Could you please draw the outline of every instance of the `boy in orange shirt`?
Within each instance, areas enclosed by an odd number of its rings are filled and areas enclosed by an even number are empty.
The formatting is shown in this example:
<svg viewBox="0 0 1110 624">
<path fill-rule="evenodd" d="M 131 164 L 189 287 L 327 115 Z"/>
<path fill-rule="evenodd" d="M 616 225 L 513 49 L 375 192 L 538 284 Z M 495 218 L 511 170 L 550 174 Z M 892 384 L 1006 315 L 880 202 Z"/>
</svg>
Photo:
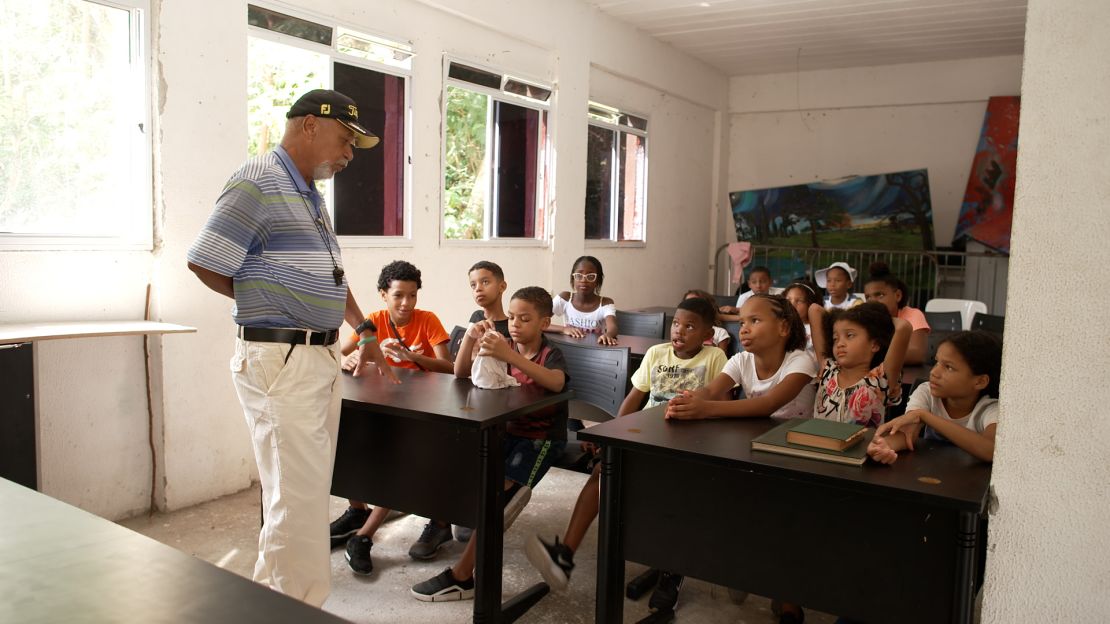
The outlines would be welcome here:
<svg viewBox="0 0 1110 624">
<path fill-rule="evenodd" d="M 449 336 L 434 313 L 416 308 L 418 292 L 422 285 L 421 273 L 413 264 L 403 261 L 395 261 L 383 267 L 378 280 L 378 289 L 386 308 L 370 314 L 361 329 L 374 331 L 387 362 L 394 367 L 442 373 L 453 373 L 453 366 L 448 351 Z M 351 500 L 348 509 L 330 525 L 332 547 L 346 543 L 346 560 L 356 574 L 369 574 L 373 568 L 370 556 L 373 535 L 391 510 L 381 507 L 370 510 L 364 502 Z M 431 520 L 426 525 L 419 539 L 410 548 L 409 555 L 415 559 L 433 559 L 440 547 L 451 539 L 450 524 Z M 343 363 L 344 370 L 351 370 L 358 365 L 358 345 L 373 338 L 360 339 L 357 333 L 345 342 L 341 351 L 347 356 Z"/>
</svg>

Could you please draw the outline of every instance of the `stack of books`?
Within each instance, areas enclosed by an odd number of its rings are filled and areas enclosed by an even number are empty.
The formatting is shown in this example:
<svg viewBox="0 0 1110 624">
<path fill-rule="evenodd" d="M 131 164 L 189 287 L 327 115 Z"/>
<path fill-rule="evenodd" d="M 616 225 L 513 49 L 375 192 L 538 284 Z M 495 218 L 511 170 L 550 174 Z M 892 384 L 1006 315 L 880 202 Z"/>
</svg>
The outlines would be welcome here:
<svg viewBox="0 0 1110 624">
<path fill-rule="evenodd" d="M 866 427 L 851 423 L 843 423 L 822 419 L 790 419 L 752 440 L 752 448 L 755 450 L 859 466 L 865 462 L 867 457 L 866 450 L 870 435 Z"/>
</svg>

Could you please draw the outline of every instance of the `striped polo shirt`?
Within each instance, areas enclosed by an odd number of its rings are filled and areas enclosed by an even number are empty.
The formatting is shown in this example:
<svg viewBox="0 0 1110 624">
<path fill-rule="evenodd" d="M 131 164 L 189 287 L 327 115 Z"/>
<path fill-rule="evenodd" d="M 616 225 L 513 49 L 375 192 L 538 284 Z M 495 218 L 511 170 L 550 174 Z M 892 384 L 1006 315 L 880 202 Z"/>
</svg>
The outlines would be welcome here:
<svg viewBox="0 0 1110 624">
<path fill-rule="evenodd" d="M 273 152 L 250 159 L 231 177 L 217 201 L 215 209 L 187 254 L 188 261 L 219 274 L 233 277 L 235 300 L 233 315 L 236 324 L 249 327 L 285 328 L 289 327 L 323 330 L 337 329 L 343 323 L 347 292 L 346 279 L 337 287 L 334 282 L 332 257 L 342 267 L 339 249 L 322 197 L 306 183 L 283 148 L 279 146 Z M 326 235 L 331 248 L 330 256 L 322 235 Z"/>
</svg>

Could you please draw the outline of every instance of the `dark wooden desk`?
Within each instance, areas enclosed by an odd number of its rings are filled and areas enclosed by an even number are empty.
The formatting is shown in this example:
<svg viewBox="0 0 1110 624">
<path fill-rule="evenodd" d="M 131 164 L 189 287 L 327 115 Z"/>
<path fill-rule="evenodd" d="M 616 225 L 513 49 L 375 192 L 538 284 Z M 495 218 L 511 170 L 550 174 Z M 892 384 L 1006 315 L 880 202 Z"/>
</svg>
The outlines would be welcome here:
<svg viewBox="0 0 1110 624">
<path fill-rule="evenodd" d="M 750 440 L 776 424 L 769 419 L 665 422 L 662 405 L 580 431 L 579 438 L 600 444 L 604 449 L 598 562 L 597 622 L 622 622 L 625 559 L 867 622 L 970 622 L 976 577 L 979 519 L 986 506 L 991 467 L 953 446 L 922 442 L 916 452 L 903 454 L 893 466 L 847 466 L 750 450 Z M 933 485 L 920 477 L 940 480 Z"/>
<path fill-rule="evenodd" d="M 394 386 L 373 373 L 357 379 L 343 375 L 343 399 L 332 487 L 333 494 L 478 529 L 474 622 L 512 622 L 549 591 L 542 582 L 501 605 L 503 544 L 502 496 L 504 475 L 503 434 L 507 421 L 573 398 L 573 392 L 551 393 L 531 385 L 490 391 L 475 388 L 470 381 L 445 374 L 394 369 L 403 384 Z"/>
<path fill-rule="evenodd" d="M 346 621 L 103 519 L 5 479 L 0 479 L 0 621 L 21 624 L 79 621 L 102 622 L 196 623 L 235 622 L 269 624 L 277 622 L 300 623 L 338 623 Z"/>
</svg>

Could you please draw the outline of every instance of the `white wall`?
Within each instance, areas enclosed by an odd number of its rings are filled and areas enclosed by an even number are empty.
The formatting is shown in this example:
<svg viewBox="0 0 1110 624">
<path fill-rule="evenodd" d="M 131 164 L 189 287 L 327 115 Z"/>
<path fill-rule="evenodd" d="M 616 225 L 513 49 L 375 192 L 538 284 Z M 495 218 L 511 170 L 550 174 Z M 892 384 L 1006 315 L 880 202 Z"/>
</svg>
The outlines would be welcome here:
<svg viewBox="0 0 1110 624">
<path fill-rule="evenodd" d="M 288 6 L 337 20 L 356 29 L 412 42 L 416 53 L 412 86 L 412 243 L 403 247 L 343 249 L 354 293 L 366 311 L 382 305 L 374 288 L 379 267 L 396 258 L 410 259 L 424 271 L 421 307 L 436 311 L 448 327 L 466 319 L 474 307 L 466 286 L 464 269 L 478 259 L 495 260 L 506 269 L 511 288 L 534 284 L 562 289 L 573 258 L 587 252 L 582 241 L 587 100 L 593 96 L 647 115 L 650 119 L 648 243 L 645 248 L 587 250 L 603 259 L 608 277 L 604 291 L 624 307 L 673 301 L 684 288 L 706 285 L 710 220 L 722 195 L 721 116 L 728 102 L 724 75 L 578 2 L 460 0 L 442 4 L 419 0 L 377 2 L 301 0 Z M 255 473 L 245 425 L 227 371 L 233 336 L 229 302 L 206 290 L 185 267 L 184 253 L 205 220 L 224 182 L 246 157 L 246 2 L 219 0 L 164 0 L 153 3 L 155 187 L 156 245 L 154 252 L 0 252 L 0 321 L 141 318 L 147 283 L 154 284 L 155 318 L 196 326 L 199 333 L 155 339 L 155 426 L 159 460 L 158 497 L 168 509 L 181 507 L 246 487 Z M 445 53 L 557 85 L 551 121 L 555 166 L 552 230 L 556 237 L 549 246 L 443 245 L 439 242 L 442 62 Z M 56 343 L 39 351 L 39 385 L 50 398 L 39 402 L 46 493 L 116 518 L 146 506 L 151 480 L 144 384 L 108 382 L 113 376 L 138 381 L 144 367 L 138 338 Z M 110 433 L 93 429 L 94 422 L 110 423 Z M 86 430 L 93 439 L 70 434 Z"/>
<path fill-rule="evenodd" d="M 948 245 L 951 241 L 979 136 L 988 97 L 1020 94 L 1021 58 L 1012 56 L 979 59 L 736 77 L 730 79 L 729 108 L 730 112 L 728 190 L 733 191 L 806 183 L 812 181 L 924 168 L 928 168 L 936 244 Z"/>
<path fill-rule="evenodd" d="M 1106 383 L 1110 375 L 1110 333 L 1104 320 L 1110 301 L 1105 270 L 1110 264 L 1110 181 L 1106 148 L 1110 141 L 1110 75 L 1107 71 L 1110 45 L 1103 28 L 1110 20 L 1110 5 L 1103 0 L 1078 0 L 1066 4 L 1047 0 L 1029 0 L 1026 37 L 1021 134 L 1010 265 L 1006 338 L 1002 378 L 1002 408 L 992 480 L 996 502 L 991 518 L 983 622 L 1105 622 L 1110 620 L 1110 565 L 1106 564 L 1110 545 L 1110 496 L 1106 495 L 1110 474 L 1110 421 L 1107 417 Z"/>
</svg>

